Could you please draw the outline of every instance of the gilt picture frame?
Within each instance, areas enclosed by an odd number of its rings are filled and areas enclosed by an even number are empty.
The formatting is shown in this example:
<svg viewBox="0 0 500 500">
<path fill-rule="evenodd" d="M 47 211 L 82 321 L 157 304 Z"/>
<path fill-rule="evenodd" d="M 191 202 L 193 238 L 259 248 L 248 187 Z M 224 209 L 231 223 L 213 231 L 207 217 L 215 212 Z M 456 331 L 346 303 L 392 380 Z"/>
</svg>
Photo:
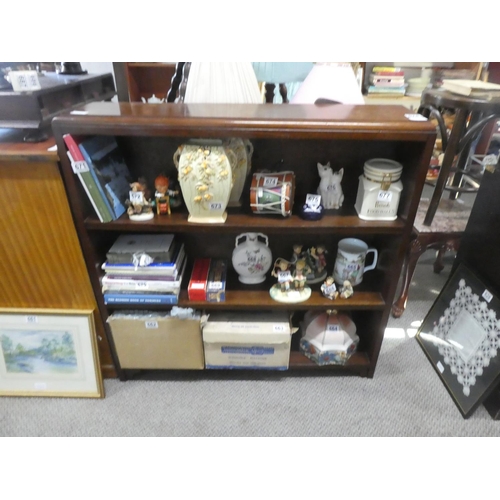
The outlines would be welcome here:
<svg viewBox="0 0 500 500">
<path fill-rule="evenodd" d="M 11 309 L 0 308 L 0 396 L 74 397 L 79 398 L 104 398 L 103 384 L 98 353 L 93 310 Z"/>
<path fill-rule="evenodd" d="M 460 264 L 448 280 L 418 330 L 416 338 L 464 418 L 468 418 L 500 382 L 500 299 L 477 275 L 463 264 Z"/>
</svg>

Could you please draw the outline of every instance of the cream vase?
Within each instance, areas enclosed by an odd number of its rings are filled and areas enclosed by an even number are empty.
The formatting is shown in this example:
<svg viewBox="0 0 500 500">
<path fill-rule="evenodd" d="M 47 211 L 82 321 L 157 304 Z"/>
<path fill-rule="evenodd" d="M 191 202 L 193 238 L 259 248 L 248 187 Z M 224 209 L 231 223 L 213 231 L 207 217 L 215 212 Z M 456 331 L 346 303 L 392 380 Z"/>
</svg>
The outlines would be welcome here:
<svg viewBox="0 0 500 500">
<path fill-rule="evenodd" d="M 247 177 L 251 170 L 251 160 L 253 152 L 253 145 L 249 140 L 238 138 L 233 138 L 225 141 L 224 145 L 225 149 L 231 151 L 235 154 L 236 160 L 233 166 L 233 186 L 230 195 L 228 206 L 232 207 L 241 205 L 241 198 L 246 180 Z"/>
<path fill-rule="evenodd" d="M 181 145 L 174 154 L 173 160 L 178 170 L 178 178 L 184 201 L 189 212 L 188 222 L 199 223 L 224 223 L 227 217 L 226 209 L 232 187 L 232 167 L 236 162 L 236 155 L 230 150 L 226 150 L 218 140 L 216 144 L 200 142 L 196 144 L 189 144 Z"/>
</svg>

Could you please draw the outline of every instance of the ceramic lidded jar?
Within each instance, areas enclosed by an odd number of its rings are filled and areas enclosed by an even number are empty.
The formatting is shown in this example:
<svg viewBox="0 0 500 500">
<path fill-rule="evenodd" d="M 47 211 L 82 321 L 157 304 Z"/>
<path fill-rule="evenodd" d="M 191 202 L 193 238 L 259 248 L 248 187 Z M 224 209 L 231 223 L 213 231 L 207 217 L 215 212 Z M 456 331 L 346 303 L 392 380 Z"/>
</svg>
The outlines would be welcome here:
<svg viewBox="0 0 500 500">
<path fill-rule="evenodd" d="M 224 141 L 224 148 L 233 152 L 235 156 L 235 163 L 232 170 L 233 180 L 233 186 L 231 190 L 228 206 L 241 206 L 241 198 L 246 180 L 247 177 L 251 170 L 251 160 L 253 152 L 253 145 L 249 140 L 238 138 L 234 138 Z"/>
<path fill-rule="evenodd" d="M 178 171 L 178 178 L 184 201 L 189 212 L 188 222 L 201 223 L 224 223 L 227 217 L 226 209 L 232 188 L 232 169 L 236 162 L 236 156 L 230 149 L 226 150 L 221 141 L 213 141 L 199 140 L 189 142 L 181 146 L 176 150 L 173 159 Z"/>
<path fill-rule="evenodd" d="M 272 266 L 272 253 L 268 245 L 268 240 L 267 236 L 261 233 L 243 233 L 236 237 L 235 246 L 232 256 L 232 263 L 235 270 L 239 276 L 239 281 L 246 284 L 255 284 L 263 282 L 266 278 L 266 274 Z"/>
</svg>

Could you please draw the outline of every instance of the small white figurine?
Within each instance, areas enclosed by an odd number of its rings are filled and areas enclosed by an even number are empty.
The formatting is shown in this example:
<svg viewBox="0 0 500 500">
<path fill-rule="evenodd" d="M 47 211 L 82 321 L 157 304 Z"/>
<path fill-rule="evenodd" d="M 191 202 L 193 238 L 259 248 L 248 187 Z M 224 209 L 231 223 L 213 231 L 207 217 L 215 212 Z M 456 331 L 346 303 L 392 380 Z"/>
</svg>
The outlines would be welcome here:
<svg viewBox="0 0 500 500">
<path fill-rule="evenodd" d="M 340 297 L 342 298 L 346 298 L 346 299 L 352 296 L 354 292 L 351 284 L 349 280 L 345 280 L 340 290 Z"/>
<path fill-rule="evenodd" d="M 318 171 L 320 178 L 320 183 L 316 192 L 321 195 L 322 203 L 325 209 L 338 209 L 342 206 L 344 199 L 341 183 L 343 175 L 343 167 L 337 172 L 333 172 L 329 161 L 325 166 L 320 163 L 317 164 Z"/>
</svg>

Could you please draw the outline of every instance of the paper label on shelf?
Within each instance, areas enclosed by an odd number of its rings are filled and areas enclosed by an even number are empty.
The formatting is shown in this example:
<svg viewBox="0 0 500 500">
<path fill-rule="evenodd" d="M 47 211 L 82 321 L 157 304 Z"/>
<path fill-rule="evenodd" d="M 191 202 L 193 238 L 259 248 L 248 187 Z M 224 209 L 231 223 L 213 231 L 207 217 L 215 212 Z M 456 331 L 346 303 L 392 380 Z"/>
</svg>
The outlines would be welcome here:
<svg viewBox="0 0 500 500">
<path fill-rule="evenodd" d="M 147 282 L 143 281 L 137 281 L 135 284 L 135 289 L 138 290 L 147 290 L 149 289 L 149 285 Z"/>
<path fill-rule="evenodd" d="M 444 368 L 441 362 L 439 360 L 436 365 L 440 373 L 443 373 L 444 372 Z"/>
<path fill-rule="evenodd" d="M 391 191 L 387 191 L 381 190 L 378 192 L 377 201 L 389 202 L 393 201 L 392 200 L 393 193 Z"/>
<path fill-rule="evenodd" d="M 327 331 L 331 332 L 335 332 L 340 331 L 340 326 L 337 324 L 333 325 L 328 325 L 327 327 Z"/>
<path fill-rule="evenodd" d="M 488 290 L 484 290 L 482 296 L 488 303 L 492 300 L 493 296 Z"/>
<path fill-rule="evenodd" d="M 209 205 L 209 210 L 212 211 L 218 211 L 223 210 L 223 203 L 221 202 L 210 202 Z"/>
<path fill-rule="evenodd" d="M 263 182 L 263 187 L 276 187 L 278 183 L 278 178 L 276 177 L 264 177 Z"/>
<path fill-rule="evenodd" d="M 82 173 L 90 171 L 89 170 L 88 164 L 84 161 L 74 161 L 71 163 L 73 171 L 75 174 Z"/>
<path fill-rule="evenodd" d="M 142 192 L 138 191 L 130 191 L 129 194 L 129 198 L 131 203 L 136 204 L 143 204 L 144 202 L 144 196 Z"/>
<path fill-rule="evenodd" d="M 34 315 L 29 315 L 27 316 L 26 317 L 26 322 L 29 323 L 33 324 L 34 323 L 38 323 L 38 316 Z"/>
<path fill-rule="evenodd" d="M 283 332 L 287 331 L 287 327 L 285 325 L 281 325 L 275 324 L 277 325 L 273 325 L 273 332 Z"/>
<path fill-rule="evenodd" d="M 148 329 L 158 329 L 158 322 L 156 321 L 145 321 L 145 328 Z"/>
</svg>

